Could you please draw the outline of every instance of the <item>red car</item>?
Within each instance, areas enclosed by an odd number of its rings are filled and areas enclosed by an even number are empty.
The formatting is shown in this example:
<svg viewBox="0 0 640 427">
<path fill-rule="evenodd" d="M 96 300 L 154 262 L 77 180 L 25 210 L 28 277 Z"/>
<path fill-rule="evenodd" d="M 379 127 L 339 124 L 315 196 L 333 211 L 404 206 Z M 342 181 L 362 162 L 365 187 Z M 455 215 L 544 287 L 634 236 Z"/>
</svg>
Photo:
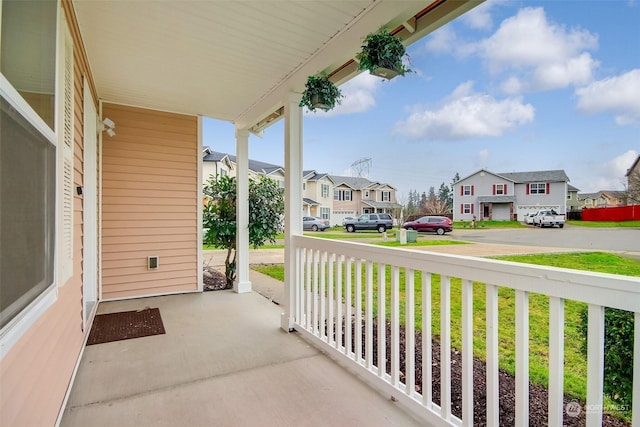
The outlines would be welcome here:
<svg viewBox="0 0 640 427">
<path fill-rule="evenodd" d="M 453 225 L 452 220 L 447 217 L 437 216 L 425 216 L 413 221 L 404 223 L 402 227 L 408 230 L 412 230 L 430 232 L 435 232 L 439 235 L 443 235 L 447 232 L 453 231 Z"/>
</svg>

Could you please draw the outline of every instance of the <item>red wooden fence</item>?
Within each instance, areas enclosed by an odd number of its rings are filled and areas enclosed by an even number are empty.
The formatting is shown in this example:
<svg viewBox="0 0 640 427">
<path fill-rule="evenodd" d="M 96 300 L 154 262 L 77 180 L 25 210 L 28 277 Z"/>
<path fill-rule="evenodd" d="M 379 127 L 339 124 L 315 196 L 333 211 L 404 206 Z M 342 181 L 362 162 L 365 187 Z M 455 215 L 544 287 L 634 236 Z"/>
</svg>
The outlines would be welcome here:
<svg viewBox="0 0 640 427">
<path fill-rule="evenodd" d="M 634 205 L 630 206 L 597 208 L 582 209 L 582 221 L 619 221 L 640 220 L 640 205 Z"/>
</svg>

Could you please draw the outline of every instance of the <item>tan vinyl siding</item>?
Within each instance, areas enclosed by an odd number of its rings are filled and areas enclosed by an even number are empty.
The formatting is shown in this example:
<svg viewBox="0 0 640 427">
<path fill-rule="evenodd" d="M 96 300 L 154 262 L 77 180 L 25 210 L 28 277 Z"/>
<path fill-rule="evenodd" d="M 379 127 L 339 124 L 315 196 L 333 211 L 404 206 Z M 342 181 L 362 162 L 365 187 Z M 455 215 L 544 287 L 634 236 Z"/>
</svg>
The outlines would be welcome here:
<svg viewBox="0 0 640 427">
<path fill-rule="evenodd" d="M 82 246 L 83 228 L 82 221 L 83 211 L 82 198 L 75 194 L 74 203 L 73 275 L 63 287 L 59 287 L 56 302 L 34 324 L 11 349 L 0 362 L 0 426 L 54 426 L 60 410 L 84 341 L 85 334 L 82 330 Z M 88 72 L 82 46 L 78 39 L 79 33 L 71 6 L 68 0 L 63 0 L 62 4 L 74 39 L 74 111 L 75 115 L 74 130 L 74 186 L 83 186 L 83 75 Z"/>
<path fill-rule="evenodd" d="M 198 206 L 197 161 L 199 155 L 196 117 L 161 112 L 111 104 L 103 104 L 103 116 L 116 122 L 116 136 L 103 139 L 102 166 L 102 294 L 104 300 L 167 293 L 197 291 L 197 212 Z M 147 258 L 150 254 L 160 256 L 160 269 L 147 270 Z"/>
</svg>

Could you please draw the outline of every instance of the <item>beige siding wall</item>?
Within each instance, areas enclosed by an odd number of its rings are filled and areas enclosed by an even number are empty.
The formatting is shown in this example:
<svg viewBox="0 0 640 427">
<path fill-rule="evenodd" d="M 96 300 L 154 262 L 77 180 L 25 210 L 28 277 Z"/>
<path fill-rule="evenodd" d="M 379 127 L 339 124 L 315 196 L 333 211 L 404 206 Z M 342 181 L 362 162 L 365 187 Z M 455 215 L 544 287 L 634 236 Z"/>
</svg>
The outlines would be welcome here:
<svg viewBox="0 0 640 427">
<path fill-rule="evenodd" d="M 198 161 L 199 154 L 196 117 L 161 112 L 110 104 L 103 104 L 103 117 L 108 117 L 116 123 L 116 136 L 103 138 L 102 165 L 102 298 L 113 299 L 156 294 L 193 291 L 197 291 L 197 234 L 198 230 L 197 215 L 199 189 L 197 185 Z M 147 256 L 160 256 L 160 267 L 156 270 L 147 270 Z"/>
<path fill-rule="evenodd" d="M 82 233 L 83 199 L 77 195 L 74 199 L 74 265 L 73 276 L 59 289 L 56 302 L 21 338 L 0 362 L 0 426 L 51 426 L 55 424 L 84 341 L 85 334 L 82 329 Z M 83 186 L 83 78 L 87 74 L 86 59 L 79 40 L 79 32 L 75 26 L 75 18 L 67 0 L 63 0 L 63 5 L 74 40 L 74 83 L 75 90 L 74 157 L 74 185 Z"/>
</svg>

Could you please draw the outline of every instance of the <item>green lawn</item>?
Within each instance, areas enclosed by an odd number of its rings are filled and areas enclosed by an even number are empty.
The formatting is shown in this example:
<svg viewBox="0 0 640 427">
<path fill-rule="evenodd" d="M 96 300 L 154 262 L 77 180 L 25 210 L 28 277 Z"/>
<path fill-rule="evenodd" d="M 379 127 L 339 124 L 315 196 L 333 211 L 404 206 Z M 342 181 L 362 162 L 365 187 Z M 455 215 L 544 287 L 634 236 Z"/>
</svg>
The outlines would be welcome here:
<svg viewBox="0 0 640 427">
<path fill-rule="evenodd" d="M 569 225 L 588 227 L 595 228 L 623 228 L 627 227 L 636 228 L 640 228 L 640 221 L 621 221 L 617 222 L 611 221 L 582 221 L 570 220 L 565 223 Z"/>
<path fill-rule="evenodd" d="M 402 245 L 398 242 L 394 240 L 385 242 L 377 242 L 373 244 L 382 246 L 408 248 L 412 247 L 431 246 L 453 245 L 466 244 L 471 244 L 468 242 L 453 240 L 445 240 L 441 239 L 425 240 L 421 240 L 419 236 L 416 242 L 413 242 Z"/>
<path fill-rule="evenodd" d="M 503 260 L 633 276 L 640 276 L 640 262 L 608 253 L 591 252 L 585 253 L 552 254 L 498 257 Z M 565 307 L 565 392 L 582 400 L 586 399 L 586 360 L 580 351 L 582 340 L 578 330 L 580 312 L 583 308 L 584 304 L 566 300 Z M 529 302 L 530 318 L 530 377 L 532 382 L 547 386 L 548 380 L 548 297 L 531 293 Z M 513 289 L 499 288 L 499 367 L 513 375 L 515 371 L 515 297 Z M 485 309 L 485 284 L 473 282 L 474 302 L 474 356 L 485 359 L 486 314 Z M 461 280 L 451 279 L 451 324 L 452 346 L 457 349 L 461 349 Z M 440 276 L 432 275 L 432 333 L 437 336 L 440 328 Z M 421 325 L 421 273 L 416 271 L 415 276 L 416 325 Z M 256 270 L 283 280 L 284 274 L 284 265 L 256 267 Z M 402 269 L 400 286 L 401 300 L 400 314 L 402 324 L 405 318 L 405 290 L 404 269 Z M 390 289 L 391 268 L 387 265 L 386 274 L 386 288 Z M 374 268 L 374 293 L 377 292 L 377 268 Z M 377 313 L 376 298 L 374 298 L 374 313 Z M 389 292 L 386 292 L 387 308 L 389 305 Z"/>
</svg>

